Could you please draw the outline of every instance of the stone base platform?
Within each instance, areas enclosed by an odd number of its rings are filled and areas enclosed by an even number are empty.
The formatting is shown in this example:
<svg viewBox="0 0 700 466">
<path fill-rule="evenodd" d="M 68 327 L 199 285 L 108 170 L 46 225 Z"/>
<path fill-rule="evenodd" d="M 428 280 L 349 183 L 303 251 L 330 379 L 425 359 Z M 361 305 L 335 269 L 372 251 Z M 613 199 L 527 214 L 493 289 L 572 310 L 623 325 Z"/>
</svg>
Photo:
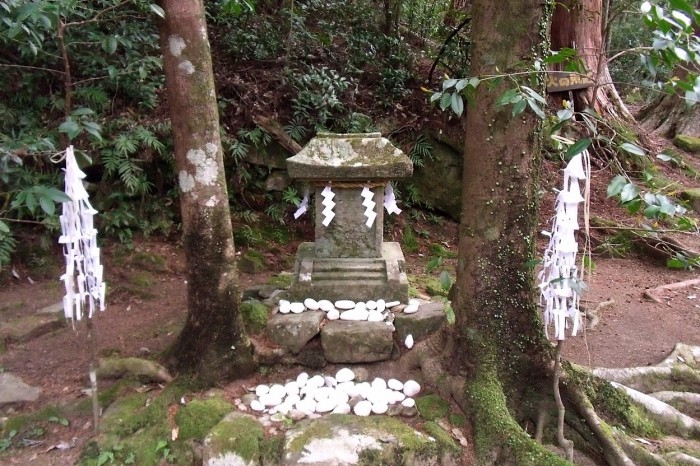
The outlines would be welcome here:
<svg viewBox="0 0 700 466">
<path fill-rule="evenodd" d="M 293 277 L 290 292 L 291 299 L 301 301 L 309 297 L 334 301 L 344 299 L 351 299 L 361 301 L 383 299 L 390 301 L 408 302 L 408 281 L 405 269 L 405 260 L 399 244 L 395 242 L 382 242 L 382 257 L 372 258 L 318 258 L 315 252 L 315 242 L 305 242 L 300 245 L 297 252 Z"/>
</svg>

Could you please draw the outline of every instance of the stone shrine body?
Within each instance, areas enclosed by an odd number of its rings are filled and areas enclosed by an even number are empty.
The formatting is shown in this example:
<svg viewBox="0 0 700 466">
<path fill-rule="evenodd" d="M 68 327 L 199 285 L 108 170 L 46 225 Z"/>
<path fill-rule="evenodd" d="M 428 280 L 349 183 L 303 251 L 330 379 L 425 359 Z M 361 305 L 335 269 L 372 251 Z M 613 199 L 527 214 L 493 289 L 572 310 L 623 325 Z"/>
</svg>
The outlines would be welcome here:
<svg viewBox="0 0 700 466">
<path fill-rule="evenodd" d="M 404 302 L 408 301 L 408 284 L 403 253 L 398 242 L 383 242 L 383 220 L 385 201 L 388 209 L 396 208 L 389 181 L 412 176 L 412 164 L 409 158 L 379 133 L 353 134 L 320 133 L 296 155 L 287 159 L 288 173 L 293 178 L 311 184 L 314 193 L 315 227 L 315 241 L 303 243 L 298 247 L 290 293 L 292 299 L 314 298 L 332 300 L 348 299 L 359 301 L 382 299 Z"/>
</svg>

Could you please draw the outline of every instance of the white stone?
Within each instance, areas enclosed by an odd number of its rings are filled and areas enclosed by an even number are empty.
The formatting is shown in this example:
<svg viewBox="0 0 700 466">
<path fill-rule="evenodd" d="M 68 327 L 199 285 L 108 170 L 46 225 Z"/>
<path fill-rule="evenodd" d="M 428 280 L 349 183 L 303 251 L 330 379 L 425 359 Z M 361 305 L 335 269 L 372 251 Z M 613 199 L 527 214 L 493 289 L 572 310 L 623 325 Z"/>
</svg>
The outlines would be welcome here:
<svg viewBox="0 0 700 466">
<path fill-rule="evenodd" d="M 335 399 L 337 404 L 348 403 L 350 398 L 350 396 L 346 393 L 341 391 L 335 390 L 331 395 L 329 398 L 331 398 Z"/>
<path fill-rule="evenodd" d="M 296 409 L 304 413 L 308 416 L 310 414 L 314 413 L 316 408 L 316 402 L 312 399 L 303 399 L 296 403 L 295 406 Z"/>
<path fill-rule="evenodd" d="M 391 308 L 397 306 L 401 304 L 400 301 L 392 301 L 390 302 L 386 302 L 385 305 L 386 308 Z"/>
<path fill-rule="evenodd" d="M 340 320 L 353 321 L 366 321 L 369 315 L 369 311 L 365 309 L 359 309 L 355 308 L 344 312 L 340 316 Z"/>
<path fill-rule="evenodd" d="M 380 312 L 382 312 L 387 308 L 386 303 L 384 299 L 379 299 L 376 303 L 376 310 Z"/>
<path fill-rule="evenodd" d="M 336 387 L 338 383 L 336 379 L 334 377 L 328 376 L 324 376 L 324 386 L 329 387 Z"/>
<path fill-rule="evenodd" d="M 369 382 L 363 382 L 361 383 L 356 384 L 357 393 L 364 398 L 367 398 L 370 393 L 372 392 L 372 388 Z"/>
<path fill-rule="evenodd" d="M 346 310 L 353 309 L 355 306 L 355 302 L 350 300 L 340 300 L 335 302 L 335 308 L 336 308 L 340 310 Z"/>
<path fill-rule="evenodd" d="M 381 378 L 377 377 L 372 381 L 371 385 L 373 389 L 378 390 L 384 390 L 387 388 L 387 384 L 385 380 Z"/>
<path fill-rule="evenodd" d="M 337 414 L 348 414 L 351 412 L 351 408 L 348 403 L 339 403 L 336 407 L 332 412 L 332 413 Z"/>
<path fill-rule="evenodd" d="M 303 303 L 299 302 L 292 302 L 290 305 L 290 311 L 293 313 L 297 314 L 302 312 L 306 309 Z"/>
<path fill-rule="evenodd" d="M 260 412 L 264 410 L 265 409 L 265 405 L 258 400 L 252 400 L 250 406 L 252 410 Z"/>
<path fill-rule="evenodd" d="M 339 384 L 336 388 L 337 391 L 345 393 L 350 397 L 359 395 L 359 390 L 357 386 L 354 382 L 345 382 Z"/>
<path fill-rule="evenodd" d="M 384 321 L 385 317 L 382 313 L 376 310 L 371 310 L 369 312 L 367 320 L 370 322 L 379 322 Z"/>
<path fill-rule="evenodd" d="M 300 389 L 299 385 L 296 381 L 293 381 L 286 383 L 284 387 L 287 395 L 298 395 Z"/>
<path fill-rule="evenodd" d="M 354 380 L 355 376 L 354 372 L 351 369 L 347 368 L 342 368 L 337 372 L 335 377 L 336 381 L 340 384 Z"/>
<path fill-rule="evenodd" d="M 377 302 L 373 300 L 370 300 L 366 302 L 366 308 L 372 310 L 377 309 Z"/>
<path fill-rule="evenodd" d="M 411 334 L 407 335 L 404 342 L 405 346 L 407 349 L 411 349 L 412 348 L 414 344 L 414 340 Z"/>
<path fill-rule="evenodd" d="M 372 412 L 376 414 L 382 414 L 386 413 L 388 409 L 388 405 L 383 403 L 374 403 L 371 408 Z"/>
<path fill-rule="evenodd" d="M 269 393 L 270 389 L 269 385 L 262 384 L 260 385 L 259 385 L 255 388 L 255 392 L 256 396 L 260 397 L 262 395 Z"/>
<path fill-rule="evenodd" d="M 407 407 L 414 407 L 415 405 L 415 400 L 412 398 L 405 398 L 401 403 L 402 406 Z"/>
<path fill-rule="evenodd" d="M 307 385 L 316 387 L 317 388 L 323 387 L 325 383 L 323 376 L 319 375 L 315 375 L 308 380 Z"/>
<path fill-rule="evenodd" d="M 306 372 L 302 372 L 297 376 L 296 381 L 297 383 L 300 388 L 306 385 L 307 382 L 309 378 L 309 376 Z"/>
<path fill-rule="evenodd" d="M 319 309 L 326 312 L 330 311 L 334 309 L 335 309 L 334 306 L 332 302 L 328 300 L 320 300 L 319 302 L 318 300 Z"/>
<path fill-rule="evenodd" d="M 291 309 L 291 305 L 290 301 L 286 300 L 280 300 L 279 303 L 279 312 L 283 314 L 285 314 L 289 313 Z"/>
<path fill-rule="evenodd" d="M 387 380 L 387 386 L 393 390 L 396 390 L 401 391 L 403 388 L 404 383 L 394 378 Z"/>
<path fill-rule="evenodd" d="M 330 320 L 338 320 L 340 317 L 340 312 L 336 309 L 334 308 L 327 312 L 326 317 Z"/>
<path fill-rule="evenodd" d="M 367 311 L 368 309 L 366 303 L 362 302 L 357 302 L 354 307 L 355 310 L 362 311 Z"/>
<path fill-rule="evenodd" d="M 326 399 L 330 398 L 335 392 L 334 388 L 328 387 L 322 387 L 318 389 L 317 389 L 314 394 L 314 398 L 317 402 Z"/>
<path fill-rule="evenodd" d="M 415 298 L 410 298 L 408 302 L 408 305 L 415 305 L 417 306 L 421 304 L 421 301 Z"/>
<path fill-rule="evenodd" d="M 392 390 L 391 398 L 392 398 L 391 404 L 399 402 L 402 402 L 406 397 L 403 393 L 402 391 L 394 391 Z"/>
<path fill-rule="evenodd" d="M 369 416 L 372 410 L 372 405 L 373 404 L 368 401 L 364 400 L 356 404 L 353 410 L 354 413 L 359 416 Z"/>
<path fill-rule="evenodd" d="M 284 403 L 286 403 L 290 405 L 291 406 L 295 405 L 297 402 L 301 400 L 301 397 L 297 394 L 289 394 L 285 399 Z"/>
<path fill-rule="evenodd" d="M 408 397 L 413 397 L 417 395 L 420 391 L 421 387 L 420 386 L 416 381 L 412 380 L 408 380 L 408 381 L 404 383 L 403 393 Z"/>
<path fill-rule="evenodd" d="M 270 387 L 269 392 L 270 395 L 277 398 L 284 398 L 287 394 L 285 386 L 284 386 L 280 384 L 275 384 Z"/>
<path fill-rule="evenodd" d="M 328 398 L 321 400 L 316 403 L 315 412 L 318 413 L 324 413 L 329 412 L 333 410 L 337 407 L 337 403 L 335 399 L 331 398 Z"/>
<path fill-rule="evenodd" d="M 316 311 L 320 309 L 319 303 L 315 300 L 312 298 L 306 298 L 303 303 L 306 308 L 307 309 L 311 311 Z"/>
<path fill-rule="evenodd" d="M 283 401 L 281 397 L 274 396 L 268 393 L 269 394 L 261 395 L 258 400 L 258 401 L 264 405 L 265 407 L 269 407 L 278 405 L 282 403 Z"/>
<path fill-rule="evenodd" d="M 277 406 L 276 407 L 277 412 L 282 414 L 286 416 L 293 408 L 293 404 L 292 403 L 288 403 L 288 401 L 286 401 L 281 404 Z"/>
<path fill-rule="evenodd" d="M 416 304 L 409 304 L 403 309 L 403 313 L 408 314 L 412 314 L 417 312 L 418 310 L 418 305 Z"/>
</svg>

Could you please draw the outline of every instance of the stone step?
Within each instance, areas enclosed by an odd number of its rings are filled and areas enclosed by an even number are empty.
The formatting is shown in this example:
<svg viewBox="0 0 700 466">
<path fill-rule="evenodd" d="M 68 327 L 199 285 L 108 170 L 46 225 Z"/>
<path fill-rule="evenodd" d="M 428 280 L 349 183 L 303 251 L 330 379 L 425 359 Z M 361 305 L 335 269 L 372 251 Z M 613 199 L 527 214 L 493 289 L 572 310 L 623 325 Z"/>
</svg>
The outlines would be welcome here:
<svg viewBox="0 0 700 466">
<path fill-rule="evenodd" d="M 318 272 L 353 271 L 384 271 L 386 267 L 386 261 L 382 260 L 368 260 L 366 259 L 360 262 L 355 259 L 344 260 L 340 259 L 328 260 L 323 260 L 315 259 L 313 262 L 313 271 Z"/>
<path fill-rule="evenodd" d="M 371 283 L 377 281 L 386 282 L 386 272 L 362 271 L 345 271 L 343 272 L 323 272 L 319 273 L 315 272 L 312 275 L 312 280 L 319 281 L 347 281 L 351 280 L 356 283 L 365 282 Z"/>
</svg>

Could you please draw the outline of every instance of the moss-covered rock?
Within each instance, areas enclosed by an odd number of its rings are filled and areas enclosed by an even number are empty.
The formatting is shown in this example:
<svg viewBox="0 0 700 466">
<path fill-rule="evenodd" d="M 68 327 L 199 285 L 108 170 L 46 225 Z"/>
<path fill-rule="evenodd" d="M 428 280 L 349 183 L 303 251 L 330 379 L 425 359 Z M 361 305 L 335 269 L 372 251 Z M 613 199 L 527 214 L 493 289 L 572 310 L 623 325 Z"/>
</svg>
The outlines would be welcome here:
<svg viewBox="0 0 700 466">
<path fill-rule="evenodd" d="M 267 323 L 269 315 L 269 309 L 260 301 L 251 299 L 241 303 L 241 313 L 244 325 L 246 329 L 249 333 L 257 333 L 263 330 Z"/>
<path fill-rule="evenodd" d="M 674 145 L 691 153 L 700 154 L 700 138 L 695 137 L 687 135 L 677 135 L 673 141 Z"/>
<path fill-rule="evenodd" d="M 260 447 L 264 436 L 263 427 L 254 417 L 236 412 L 232 412 L 214 427 L 206 437 L 204 441 L 203 464 L 208 465 L 231 464 L 251 466 L 260 464 L 261 450 L 265 450 L 268 455 L 267 448 Z"/>
<path fill-rule="evenodd" d="M 175 417 L 175 421 L 179 428 L 179 438 L 183 440 L 204 438 L 210 430 L 222 420 L 226 414 L 233 410 L 233 405 L 218 397 L 213 397 L 206 399 L 196 399 L 189 402 L 178 411 Z"/>
<path fill-rule="evenodd" d="M 248 273 L 259 273 L 263 271 L 266 266 L 266 262 L 264 256 L 260 252 L 250 249 L 243 254 L 242 254 L 238 262 L 238 267 L 241 272 Z"/>
<path fill-rule="evenodd" d="M 431 394 L 420 397 L 416 399 L 416 406 L 421 416 L 428 421 L 435 421 L 435 420 L 447 417 L 449 410 L 449 405 L 447 401 L 435 394 Z"/>
<path fill-rule="evenodd" d="M 700 213 L 700 188 L 694 188 L 690 189 L 687 189 L 682 192 L 681 195 L 682 198 L 688 201 L 691 206 L 696 212 Z"/>
</svg>

